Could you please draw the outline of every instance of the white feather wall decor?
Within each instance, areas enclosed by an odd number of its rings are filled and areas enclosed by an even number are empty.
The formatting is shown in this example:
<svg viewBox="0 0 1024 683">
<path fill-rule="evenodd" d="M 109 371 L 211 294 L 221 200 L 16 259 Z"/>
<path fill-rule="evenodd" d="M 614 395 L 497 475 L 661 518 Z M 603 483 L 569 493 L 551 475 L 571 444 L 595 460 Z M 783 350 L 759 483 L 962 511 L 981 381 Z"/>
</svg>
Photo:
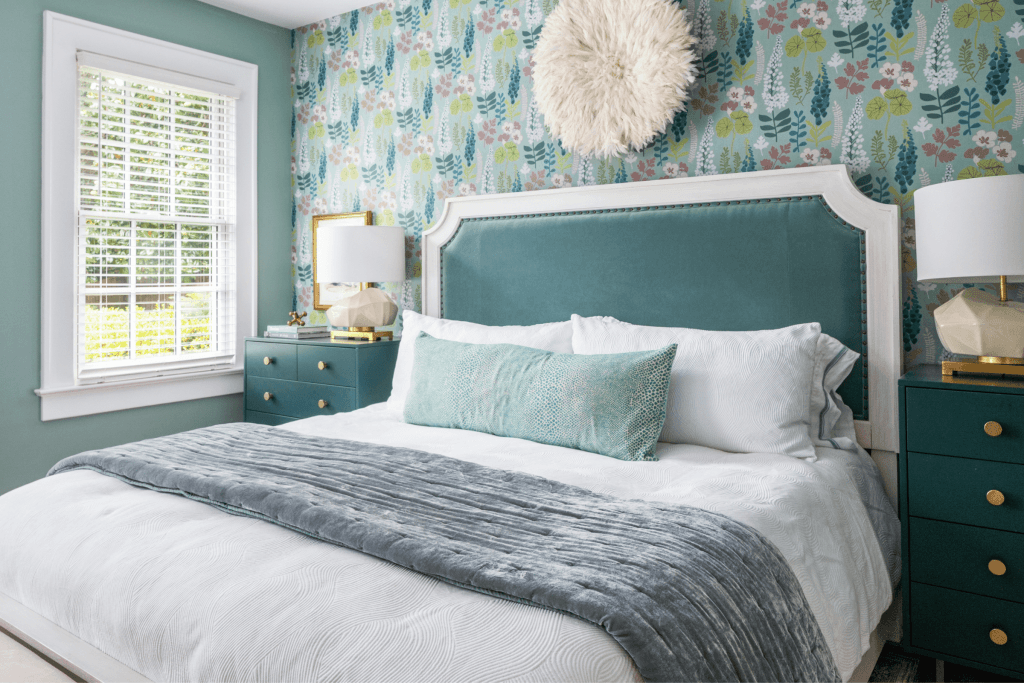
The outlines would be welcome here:
<svg viewBox="0 0 1024 683">
<path fill-rule="evenodd" d="M 673 0 L 563 0 L 547 18 L 535 51 L 534 94 L 538 108 L 553 136 L 560 138 L 563 146 L 576 152 L 601 156 L 619 156 L 631 149 L 640 150 L 665 130 L 677 111 L 683 110 L 697 73 L 693 39 L 684 11 Z"/>
</svg>

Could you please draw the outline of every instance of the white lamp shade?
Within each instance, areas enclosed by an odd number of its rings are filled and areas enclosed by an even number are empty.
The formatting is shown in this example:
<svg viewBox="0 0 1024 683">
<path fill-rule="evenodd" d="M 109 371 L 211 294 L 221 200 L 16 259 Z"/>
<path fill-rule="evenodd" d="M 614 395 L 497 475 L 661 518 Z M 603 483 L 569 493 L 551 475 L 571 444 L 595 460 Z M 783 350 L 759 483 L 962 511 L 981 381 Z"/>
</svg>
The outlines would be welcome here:
<svg viewBox="0 0 1024 683">
<path fill-rule="evenodd" d="M 317 228 L 316 241 L 316 282 L 321 283 L 364 282 L 392 282 L 405 280 L 405 239 L 403 227 L 397 226 L 384 226 L 362 225 L 354 226 L 322 225 Z"/>
<path fill-rule="evenodd" d="M 917 190 L 914 194 L 916 222 L 917 272 L 919 281 L 963 284 L 998 282 L 1001 275 L 1006 275 L 1011 282 L 1024 282 L 1024 174 L 977 178 L 937 184 Z"/>
</svg>

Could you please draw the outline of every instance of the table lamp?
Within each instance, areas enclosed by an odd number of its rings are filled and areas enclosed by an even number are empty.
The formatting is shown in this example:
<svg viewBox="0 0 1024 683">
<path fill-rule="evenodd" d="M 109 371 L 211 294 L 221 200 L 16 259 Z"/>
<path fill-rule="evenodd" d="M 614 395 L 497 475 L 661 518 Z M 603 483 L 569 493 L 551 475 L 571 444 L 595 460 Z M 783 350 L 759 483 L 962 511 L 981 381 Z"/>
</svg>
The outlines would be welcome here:
<svg viewBox="0 0 1024 683">
<path fill-rule="evenodd" d="M 975 288 L 968 288 L 934 311 L 940 341 L 949 352 L 978 357 L 973 362 L 943 361 L 943 375 L 952 375 L 958 372 L 1024 376 L 1024 304 L 1007 300 L 1007 282 L 1024 282 L 1024 174 L 969 179 L 932 185 L 915 191 L 918 281 L 948 283 L 1000 283 L 1000 297 Z"/>
<path fill-rule="evenodd" d="M 405 239 L 403 227 L 397 226 L 348 225 L 322 225 L 317 229 L 316 270 L 318 283 L 360 282 L 360 290 L 335 304 L 325 312 L 332 327 L 348 329 L 331 331 L 331 339 L 357 338 L 371 341 L 394 338 L 391 331 L 376 331 L 374 328 L 393 324 L 399 309 L 386 293 L 372 286 L 373 282 L 391 282 L 405 280 Z"/>
</svg>

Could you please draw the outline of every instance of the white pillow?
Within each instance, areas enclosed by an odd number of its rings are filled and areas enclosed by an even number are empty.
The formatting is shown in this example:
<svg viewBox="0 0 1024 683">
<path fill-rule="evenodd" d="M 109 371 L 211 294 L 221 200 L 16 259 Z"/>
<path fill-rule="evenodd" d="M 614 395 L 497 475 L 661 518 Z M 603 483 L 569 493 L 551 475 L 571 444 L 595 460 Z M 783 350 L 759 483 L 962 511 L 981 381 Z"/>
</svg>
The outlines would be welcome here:
<svg viewBox="0 0 1024 683">
<path fill-rule="evenodd" d="M 403 419 L 406 400 L 410 389 L 414 357 L 415 341 L 421 331 L 439 339 L 478 344 L 512 344 L 559 353 L 572 353 L 572 323 L 568 321 L 527 326 L 490 326 L 467 322 L 436 318 L 405 310 L 403 314 L 402 334 L 394 372 L 392 393 L 387 402 L 388 409 L 399 419 Z"/>
<path fill-rule="evenodd" d="M 815 453 L 809 434 L 809 392 L 820 328 L 819 323 L 797 325 L 777 330 L 732 332 L 707 331 L 691 329 L 636 326 L 610 318 L 584 318 L 573 314 L 573 352 L 583 354 L 614 353 L 658 349 L 672 343 L 679 344 L 672 370 L 666 420 L 661 436 L 661 441 L 701 445 L 730 452 L 775 453 L 814 459 Z"/>
<path fill-rule="evenodd" d="M 809 413 L 810 429 L 809 433 L 813 444 L 817 446 L 849 449 L 849 445 L 841 446 L 836 439 L 836 429 L 844 408 L 849 415 L 848 419 L 852 430 L 852 412 L 843 402 L 837 391 L 839 387 L 849 374 L 860 355 L 829 335 L 822 333 L 818 340 L 815 357 L 815 364 L 811 386 Z"/>
</svg>

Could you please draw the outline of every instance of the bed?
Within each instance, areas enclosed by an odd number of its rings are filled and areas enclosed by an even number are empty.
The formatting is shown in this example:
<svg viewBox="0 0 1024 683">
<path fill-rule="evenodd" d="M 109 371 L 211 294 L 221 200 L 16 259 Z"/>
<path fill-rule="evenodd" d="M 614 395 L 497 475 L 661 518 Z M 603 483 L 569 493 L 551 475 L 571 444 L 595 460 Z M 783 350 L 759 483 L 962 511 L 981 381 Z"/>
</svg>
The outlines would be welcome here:
<svg viewBox="0 0 1024 683">
<path fill-rule="evenodd" d="M 727 453 L 702 446 L 660 443 L 657 463 L 627 462 L 577 450 L 475 432 L 406 424 L 381 404 L 350 413 L 296 422 L 286 428 L 308 436 L 417 450 L 552 481 L 618 499 L 687 505 L 714 512 L 757 530 L 779 551 L 796 577 L 843 680 L 866 680 L 881 647 L 877 627 L 891 601 L 898 570 L 898 528 L 876 462 L 887 468 L 897 447 L 895 381 L 900 371 L 898 209 L 869 201 L 852 186 L 844 167 L 837 166 L 451 199 L 437 225 L 424 236 L 423 310 L 428 316 L 491 325 L 528 325 L 568 319 L 571 314 L 612 317 L 638 324 L 724 330 L 771 329 L 811 321 L 862 356 L 839 391 L 853 416 L 859 449 L 816 448 L 816 462 L 770 453 Z M 383 560 L 268 523 L 80 469 L 50 477 L 0 496 L 0 625 L 86 680 L 641 680 L 637 665 L 608 631 L 569 614 L 453 585 Z"/>
</svg>

